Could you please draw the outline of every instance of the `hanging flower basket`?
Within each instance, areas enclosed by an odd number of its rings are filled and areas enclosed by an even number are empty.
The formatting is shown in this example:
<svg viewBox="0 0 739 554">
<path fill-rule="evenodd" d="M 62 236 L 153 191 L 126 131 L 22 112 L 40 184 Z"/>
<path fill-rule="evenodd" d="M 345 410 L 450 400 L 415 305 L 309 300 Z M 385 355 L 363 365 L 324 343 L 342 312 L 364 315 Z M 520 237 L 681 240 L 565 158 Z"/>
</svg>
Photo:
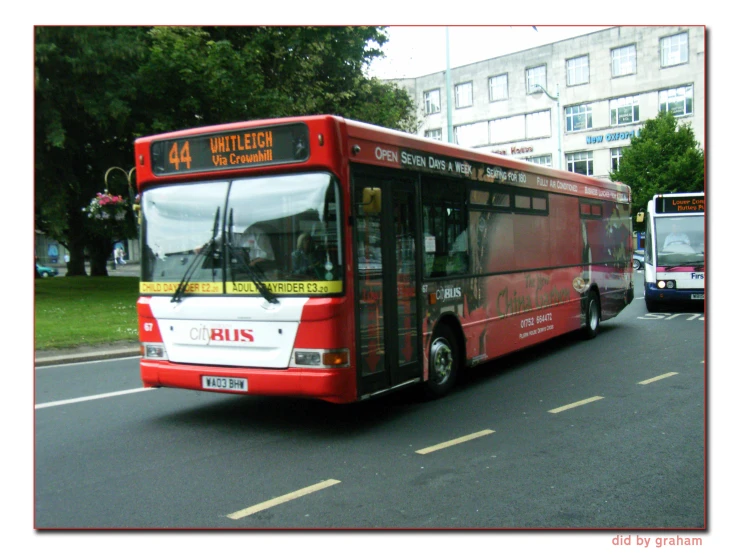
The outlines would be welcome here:
<svg viewBox="0 0 739 554">
<path fill-rule="evenodd" d="M 91 200 L 90 204 L 82 209 L 93 222 L 93 227 L 99 234 L 114 235 L 122 235 L 125 231 L 127 224 L 126 220 L 129 212 L 128 202 L 123 196 L 110 194 L 107 189 L 102 193 L 97 193 L 95 197 Z"/>
<path fill-rule="evenodd" d="M 124 221 L 127 211 L 127 202 L 122 196 L 110 194 L 106 189 L 103 193 L 97 193 L 95 198 L 93 198 L 88 206 L 82 209 L 87 213 L 89 218 L 103 221 L 107 220 L 112 221 Z"/>
</svg>

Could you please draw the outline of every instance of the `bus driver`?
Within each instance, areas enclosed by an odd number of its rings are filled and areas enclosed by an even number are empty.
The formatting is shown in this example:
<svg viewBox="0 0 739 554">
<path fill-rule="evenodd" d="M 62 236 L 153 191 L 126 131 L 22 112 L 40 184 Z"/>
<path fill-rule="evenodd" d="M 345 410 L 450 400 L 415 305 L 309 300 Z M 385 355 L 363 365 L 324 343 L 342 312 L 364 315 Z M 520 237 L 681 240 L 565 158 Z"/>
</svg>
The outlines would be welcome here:
<svg viewBox="0 0 739 554">
<path fill-rule="evenodd" d="M 245 230 L 241 237 L 239 247 L 245 248 L 249 253 L 249 265 L 253 266 L 259 263 L 266 262 L 274 262 L 275 258 L 269 237 L 258 225 L 252 225 Z"/>
<path fill-rule="evenodd" d="M 690 247 L 690 240 L 687 234 L 678 231 L 677 223 L 672 223 L 671 232 L 666 236 L 663 247 L 663 251 L 667 249 L 668 245 L 675 244 L 683 244 Z"/>
</svg>

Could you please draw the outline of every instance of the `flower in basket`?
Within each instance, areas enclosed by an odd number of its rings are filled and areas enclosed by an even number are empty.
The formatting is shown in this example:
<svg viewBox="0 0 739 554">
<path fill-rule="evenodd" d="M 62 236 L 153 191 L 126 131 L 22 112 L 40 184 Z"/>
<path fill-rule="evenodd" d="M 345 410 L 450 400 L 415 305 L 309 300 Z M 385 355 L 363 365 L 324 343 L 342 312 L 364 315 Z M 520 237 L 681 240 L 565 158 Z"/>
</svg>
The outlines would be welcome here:
<svg viewBox="0 0 739 554">
<path fill-rule="evenodd" d="M 107 189 L 102 193 L 97 193 L 88 206 L 82 209 L 88 214 L 88 217 L 98 220 L 123 221 L 126 216 L 126 201 L 123 196 L 110 194 Z"/>
</svg>

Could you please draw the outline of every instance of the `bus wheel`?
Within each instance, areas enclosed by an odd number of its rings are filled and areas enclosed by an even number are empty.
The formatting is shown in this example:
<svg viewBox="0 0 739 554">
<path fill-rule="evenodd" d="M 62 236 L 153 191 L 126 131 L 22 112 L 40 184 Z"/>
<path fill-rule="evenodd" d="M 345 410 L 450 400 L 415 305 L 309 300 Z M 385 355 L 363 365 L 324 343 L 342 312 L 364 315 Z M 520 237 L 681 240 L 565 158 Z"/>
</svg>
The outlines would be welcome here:
<svg viewBox="0 0 739 554">
<path fill-rule="evenodd" d="M 652 300 L 650 300 L 645 297 L 645 301 L 646 307 L 648 312 L 659 312 L 661 308 L 661 306 L 656 302 Z"/>
<path fill-rule="evenodd" d="M 598 333 L 601 318 L 599 301 L 596 293 L 591 290 L 588 294 L 586 306 L 586 324 L 584 330 L 584 337 L 587 339 L 595 338 Z"/>
<path fill-rule="evenodd" d="M 427 398 L 438 398 L 447 394 L 454 384 L 457 375 L 459 364 L 457 343 L 453 333 L 447 326 L 439 325 L 435 332 L 431 343 L 429 361 L 429 380 L 424 384 Z"/>
</svg>

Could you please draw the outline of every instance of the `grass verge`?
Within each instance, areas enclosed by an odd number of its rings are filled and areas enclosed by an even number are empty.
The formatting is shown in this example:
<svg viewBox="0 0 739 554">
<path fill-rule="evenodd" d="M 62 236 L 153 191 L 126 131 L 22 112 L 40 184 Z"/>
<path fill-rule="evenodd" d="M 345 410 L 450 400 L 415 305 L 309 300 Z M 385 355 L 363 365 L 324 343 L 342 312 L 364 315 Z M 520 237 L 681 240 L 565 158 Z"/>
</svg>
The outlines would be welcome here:
<svg viewBox="0 0 739 554">
<path fill-rule="evenodd" d="M 136 304 L 139 294 L 139 279 L 135 277 L 61 277 L 49 279 L 35 279 L 35 346 L 36 350 L 93 345 L 125 340 L 136 341 L 138 334 Z"/>
</svg>

